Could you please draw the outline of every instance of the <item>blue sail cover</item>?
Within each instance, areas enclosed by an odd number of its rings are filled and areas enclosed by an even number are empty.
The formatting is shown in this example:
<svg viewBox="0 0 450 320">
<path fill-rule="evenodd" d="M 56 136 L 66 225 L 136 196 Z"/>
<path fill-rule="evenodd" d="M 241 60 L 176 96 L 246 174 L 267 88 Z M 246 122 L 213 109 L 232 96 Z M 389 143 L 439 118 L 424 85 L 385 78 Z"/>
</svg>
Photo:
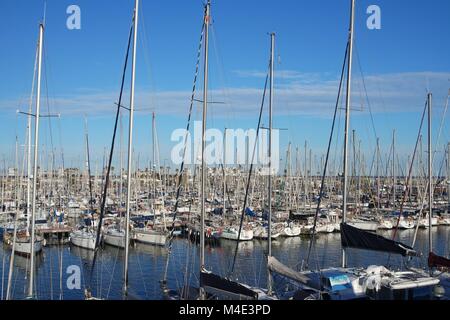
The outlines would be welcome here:
<svg viewBox="0 0 450 320">
<path fill-rule="evenodd" d="M 402 243 L 388 239 L 376 234 L 359 229 L 344 223 L 341 223 L 341 243 L 343 247 L 347 247 L 377 251 L 387 252 L 396 254 L 400 254 L 403 256 L 418 256 L 419 254 L 411 247 Z"/>
<path fill-rule="evenodd" d="M 245 213 L 247 216 L 256 217 L 256 213 L 249 208 L 246 208 Z"/>
</svg>

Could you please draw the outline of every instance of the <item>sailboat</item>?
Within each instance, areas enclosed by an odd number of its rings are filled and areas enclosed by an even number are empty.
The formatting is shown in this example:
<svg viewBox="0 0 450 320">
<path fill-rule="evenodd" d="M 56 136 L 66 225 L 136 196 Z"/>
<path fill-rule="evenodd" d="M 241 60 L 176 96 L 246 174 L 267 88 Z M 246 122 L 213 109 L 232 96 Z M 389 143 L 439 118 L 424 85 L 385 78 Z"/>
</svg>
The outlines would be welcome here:
<svg viewBox="0 0 450 320">
<path fill-rule="evenodd" d="M 45 246 L 45 240 L 43 237 L 36 235 L 35 225 L 37 189 L 36 184 L 37 184 L 38 156 L 40 105 L 40 95 L 42 67 L 42 56 L 44 36 L 44 25 L 40 23 L 39 28 L 38 62 L 36 106 L 34 140 L 34 165 L 32 191 L 32 201 L 31 216 L 29 219 L 28 227 L 24 230 L 11 234 L 7 232 L 4 235 L 4 239 L 5 243 L 11 245 L 15 253 L 26 255 L 30 255 L 30 263 L 31 267 L 30 276 L 31 280 L 34 276 L 34 265 L 35 255 L 41 252 L 44 244 Z M 30 279 L 29 292 L 29 297 L 33 296 L 33 286 Z M 29 198 L 26 206 L 29 208 Z M 31 158 L 27 159 L 31 164 Z M 31 130 L 31 126 L 29 126 L 29 131 Z M 32 144 L 28 141 L 29 146 Z M 27 175 L 31 175 L 29 171 Z M 27 116 L 31 117 L 31 114 Z"/>
<path fill-rule="evenodd" d="M 95 250 L 95 246 L 96 240 L 95 234 L 90 230 L 86 229 L 80 229 L 82 230 L 77 230 L 70 233 L 70 243 L 74 245 L 82 248 L 91 250 Z"/>
<path fill-rule="evenodd" d="M 201 233 L 200 270 L 200 283 L 199 298 L 204 299 L 208 296 L 212 299 L 255 300 L 272 300 L 276 299 L 271 288 L 271 276 L 268 272 L 268 286 L 267 290 L 250 286 L 240 282 L 234 281 L 229 278 L 217 275 L 207 270 L 205 266 L 204 253 L 204 237 L 205 191 L 205 163 L 204 159 L 205 151 L 205 136 L 206 122 L 207 100 L 208 59 L 208 33 L 210 14 L 210 1 L 208 1 L 205 10 L 205 63 L 203 99 L 203 136 L 202 143 L 201 206 Z M 270 85 L 269 120 L 269 159 L 273 156 L 271 152 L 272 144 L 272 118 L 274 66 L 274 56 L 275 34 L 271 32 Z M 271 226 L 272 210 L 271 200 L 272 196 L 272 161 L 269 160 L 268 188 L 268 222 L 267 235 L 273 235 Z M 242 224 L 245 211 L 244 209 L 241 216 L 241 222 L 237 236 L 237 249 L 239 244 L 242 231 Z M 271 253 L 272 237 L 267 236 L 268 240 L 268 257 L 271 258 Z M 236 251 L 235 253 L 233 268 L 236 257 Z M 246 206 L 245 200 L 243 208 L 247 207 Z M 247 189 L 246 196 L 249 194 Z"/>
<path fill-rule="evenodd" d="M 122 100 L 131 42 L 133 40 L 130 95 L 130 108 L 126 108 L 130 111 L 129 122 L 128 151 L 126 213 L 124 221 L 124 235 L 122 236 L 121 229 L 109 231 L 110 242 L 121 248 L 123 242 L 124 254 L 123 283 L 122 292 L 124 299 L 129 298 L 128 285 L 129 246 L 130 242 L 130 233 L 131 187 L 133 127 L 134 121 L 135 85 L 136 58 L 137 36 L 137 30 L 139 14 L 139 0 L 135 0 L 135 4 L 131 27 L 129 33 L 128 42 L 121 82 L 121 87 L 116 111 L 115 122 L 110 151 L 102 194 L 102 199 L 101 203 L 96 235 L 94 245 L 94 254 L 90 272 L 91 276 L 91 284 L 98 251 L 101 240 L 103 219 L 105 214 L 108 190 L 109 183 L 116 136 L 120 113 L 122 106 Z M 90 288 L 85 288 L 85 300 L 99 300 L 92 295 Z"/>
<path fill-rule="evenodd" d="M 162 208 L 161 212 L 162 216 L 162 224 L 156 224 L 152 225 L 148 224 L 144 227 L 134 227 L 132 230 L 132 234 L 131 236 L 133 240 L 142 243 L 152 245 L 163 246 L 165 245 L 169 235 L 166 225 L 166 221 L 164 205 L 164 196 L 162 200 Z M 158 145 L 157 141 L 156 122 L 155 113 L 153 113 L 152 117 L 153 157 L 153 162 L 155 170 L 159 164 L 159 152 L 157 146 Z M 152 205 L 154 221 L 156 222 L 156 210 L 155 206 L 156 198 L 156 182 L 154 182 L 155 187 L 155 191 L 154 193 L 155 197 L 155 201 Z M 156 174 L 153 179 L 156 181 Z M 159 177 L 159 181 L 161 181 L 161 177 Z M 161 176 L 160 172 L 158 176 Z M 150 192 L 149 195 L 150 198 Z"/>
<path fill-rule="evenodd" d="M 353 248 L 378 251 L 405 256 L 415 256 L 420 255 L 411 247 L 404 244 L 358 228 L 347 223 L 348 154 L 348 135 L 350 115 L 351 80 L 355 0 L 351 0 L 351 7 L 349 37 L 346 50 L 347 72 L 346 111 L 345 121 L 343 191 L 343 218 L 340 227 L 342 250 L 342 266 L 338 268 L 329 268 L 316 271 L 311 270 L 297 271 L 286 266 L 273 257 L 269 258 L 269 269 L 274 273 L 281 276 L 298 285 L 298 290 L 294 293 L 294 298 L 301 299 L 315 300 L 319 299 L 334 300 L 372 299 L 380 300 L 405 299 L 416 299 L 431 298 L 433 294 L 433 289 L 439 284 L 439 280 L 415 271 L 392 271 L 382 266 L 370 266 L 366 268 L 347 268 L 346 248 Z M 329 142 L 328 153 L 322 178 L 322 184 L 316 214 L 316 220 L 323 192 L 323 188 L 327 167 L 329 154 L 339 100 L 338 98 Z M 341 75 L 341 87 L 346 63 L 344 62 Z M 313 244 L 313 240 L 311 240 L 308 258 Z"/>
<path fill-rule="evenodd" d="M 202 30 L 202 39 L 200 43 L 197 67 L 198 68 L 202 42 L 204 51 L 203 94 L 202 132 L 201 165 L 200 211 L 199 228 L 200 241 L 199 242 L 199 287 L 197 288 L 187 285 L 182 287 L 180 291 L 172 291 L 167 288 L 167 272 L 169 259 L 167 260 L 165 276 L 161 282 L 161 286 L 168 299 L 196 299 L 200 300 L 211 299 L 261 300 L 270 298 L 265 291 L 258 288 L 254 288 L 245 284 L 234 281 L 228 278 L 217 275 L 207 269 L 205 265 L 205 215 L 206 211 L 205 200 L 206 167 L 205 156 L 206 143 L 205 138 L 208 101 L 208 80 L 209 26 L 211 19 L 210 11 L 211 1 L 208 0 L 204 8 L 204 12 Z M 241 225 L 238 230 L 233 230 L 229 229 L 230 237 L 235 238 L 238 247 L 241 237 Z M 178 200 L 181 188 L 181 177 L 183 173 L 183 161 L 179 176 L 179 181 L 177 193 L 177 201 L 175 205 L 175 213 L 178 209 Z M 197 72 L 194 81 L 194 87 L 188 121 L 188 131 L 194 97 Z M 171 246 L 171 241 L 169 244 L 169 253 Z M 247 237 L 253 236 L 250 232 Z"/>
<path fill-rule="evenodd" d="M 123 249 L 125 246 L 125 231 L 122 229 L 117 225 L 112 225 L 107 228 L 103 235 L 103 239 L 104 243 L 111 246 L 118 247 Z"/>
<path fill-rule="evenodd" d="M 91 250 L 95 250 L 96 244 L 96 235 L 92 227 L 92 219 L 87 219 L 89 225 L 85 226 L 78 230 L 71 232 L 69 236 L 71 244 L 86 249 Z M 89 141 L 87 121 L 85 118 L 85 132 L 86 154 L 86 166 L 88 177 L 88 181 L 90 193 L 90 201 L 91 208 L 90 212 L 94 213 L 93 203 L 92 186 L 90 166 L 90 158 Z"/>
</svg>

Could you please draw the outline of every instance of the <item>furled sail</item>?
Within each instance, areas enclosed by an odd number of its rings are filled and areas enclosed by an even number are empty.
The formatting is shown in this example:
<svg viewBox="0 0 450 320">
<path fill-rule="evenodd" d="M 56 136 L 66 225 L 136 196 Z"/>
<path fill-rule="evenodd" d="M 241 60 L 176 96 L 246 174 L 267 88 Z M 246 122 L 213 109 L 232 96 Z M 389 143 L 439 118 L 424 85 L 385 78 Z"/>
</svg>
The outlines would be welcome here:
<svg viewBox="0 0 450 320">
<path fill-rule="evenodd" d="M 201 286 L 207 290 L 208 287 L 223 294 L 233 296 L 238 296 L 242 298 L 253 299 L 258 299 L 258 293 L 245 286 L 241 284 L 224 278 L 214 274 L 203 271 L 200 274 L 200 278 Z"/>
<path fill-rule="evenodd" d="M 298 281 L 298 282 L 307 284 L 308 278 L 300 273 L 286 266 L 280 262 L 275 258 L 271 255 L 268 259 L 268 267 L 270 271 L 275 272 L 279 274 L 292 280 Z"/>
<path fill-rule="evenodd" d="M 437 268 L 443 270 L 450 270 L 450 259 L 443 257 L 437 255 L 432 252 L 430 252 L 428 259 L 428 266 L 431 268 Z"/>
<path fill-rule="evenodd" d="M 398 254 L 405 256 L 418 256 L 419 254 L 411 247 L 402 243 L 388 239 L 376 234 L 359 229 L 344 223 L 341 223 L 341 242 L 343 247 L 347 247 L 371 250 L 377 251 L 388 252 Z"/>
</svg>

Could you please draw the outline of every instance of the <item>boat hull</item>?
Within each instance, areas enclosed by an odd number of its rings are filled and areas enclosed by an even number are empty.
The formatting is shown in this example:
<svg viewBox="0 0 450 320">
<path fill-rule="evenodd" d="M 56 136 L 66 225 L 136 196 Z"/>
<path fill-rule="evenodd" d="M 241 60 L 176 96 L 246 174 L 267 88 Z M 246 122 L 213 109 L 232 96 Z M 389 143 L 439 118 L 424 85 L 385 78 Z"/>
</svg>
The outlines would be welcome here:
<svg viewBox="0 0 450 320">
<path fill-rule="evenodd" d="M 238 234 L 239 232 L 235 230 L 225 230 L 220 234 L 220 238 L 230 240 L 238 240 Z M 239 240 L 242 241 L 249 241 L 253 239 L 254 235 L 252 230 L 241 230 L 241 235 L 240 233 Z"/>
<path fill-rule="evenodd" d="M 83 232 L 74 232 L 70 234 L 70 241 L 73 245 L 86 249 L 91 250 L 95 250 L 96 238 L 94 234 Z"/>
<path fill-rule="evenodd" d="M 125 248 L 125 237 L 123 232 L 108 232 L 104 234 L 104 243 L 108 245 L 121 248 Z"/>
<path fill-rule="evenodd" d="M 133 235 L 133 240 L 143 243 L 153 245 L 163 246 L 165 245 L 167 240 L 167 236 L 166 233 L 157 231 L 149 230 L 134 230 Z"/>
</svg>

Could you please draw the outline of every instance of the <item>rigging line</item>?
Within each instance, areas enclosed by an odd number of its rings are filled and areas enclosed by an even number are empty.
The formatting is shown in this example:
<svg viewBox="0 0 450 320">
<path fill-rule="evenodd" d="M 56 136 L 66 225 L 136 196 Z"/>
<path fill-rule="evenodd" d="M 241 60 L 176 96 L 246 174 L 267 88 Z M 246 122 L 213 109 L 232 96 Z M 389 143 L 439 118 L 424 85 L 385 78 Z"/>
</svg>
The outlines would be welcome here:
<svg viewBox="0 0 450 320">
<path fill-rule="evenodd" d="M 85 120 L 86 132 L 86 150 L 87 154 L 88 178 L 89 189 L 90 197 L 90 205 L 92 214 L 94 213 L 93 200 L 93 193 L 92 182 L 91 173 L 90 154 L 89 142 L 88 131 L 88 126 L 87 119 Z"/>
<path fill-rule="evenodd" d="M 219 72 L 218 72 L 220 79 L 224 85 L 222 89 L 225 99 L 229 105 L 227 107 L 226 114 L 230 113 L 233 120 L 236 120 L 235 110 L 233 106 L 232 99 L 230 99 L 230 93 L 228 87 L 228 83 L 229 83 L 228 79 L 226 75 L 223 59 L 220 53 L 220 49 L 219 44 L 217 40 L 215 28 L 213 22 L 210 27 L 212 42 L 213 46 L 216 60 L 218 67 Z"/>
<path fill-rule="evenodd" d="M 393 236 L 392 235 L 392 240 L 395 240 L 400 220 L 401 217 L 403 212 L 404 206 L 406 199 L 409 195 L 410 189 L 409 184 L 410 186 L 410 181 L 413 169 L 414 162 L 419 144 L 422 129 L 426 112 L 426 111 L 428 107 L 428 101 L 427 101 L 424 108 L 419 128 L 416 142 L 411 161 L 409 169 L 409 171 L 407 179 L 405 183 L 406 190 L 404 192 L 402 200 L 400 207 L 400 210 L 396 225 Z M 389 253 L 388 260 L 388 265 L 389 263 L 390 255 Z"/>
<path fill-rule="evenodd" d="M 50 116 L 50 103 L 49 99 L 48 82 L 47 63 L 47 57 L 45 48 L 45 44 L 44 46 L 43 54 L 44 62 L 44 74 L 46 93 L 46 97 L 47 111 Z M 51 117 L 48 118 L 49 124 L 49 128 L 50 140 L 52 151 L 52 155 L 53 153 L 53 147 L 54 149 L 53 140 L 53 133 L 52 126 Z"/>
<path fill-rule="evenodd" d="M 449 101 L 450 93 L 450 91 L 448 95 L 447 94 L 446 104 L 444 109 L 443 114 L 441 118 L 441 122 L 440 124 L 439 131 L 436 143 L 436 145 L 435 149 L 437 149 L 438 146 L 441 138 L 443 126 L 444 126 L 445 118 L 447 113 Z M 435 150 L 433 154 L 433 160 L 434 162 L 434 158 L 437 152 L 437 150 Z"/>
<path fill-rule="evenodd" d="M 320 207 L 323 195 L 324 188 L 327 170 L 329 159 L 330 151 L 332 143 L 334 131 L 337 115 L 341 94 L 341 90 L 344 78 L 345 71 L 347 63 L 347 59 L 349 48 L 350 43 L 350 39 L 348 40 L 344 56 L 344 60 L 342 68 L 338 92 L 333 119 L 329 140 L 323 173 L 321 183 L 320 191 L 315 215 L 313 228 L 312 231 L 312 235 L 310 240 L 306 264 L 308 268 L 311 251 L 314 243 L 317 224 L 317 222 L 319 215 Z"/>
<path fill-rule="evenodd" d="M 258 122 L 256 135 L 255 142 L 252 155 L 252 159 L 248 175 L 246 189 L 240 222 L 239 230 L 237 239 L 235 249 L 233 260 L 230 271 L 228 275 L 229 277 L 233 274 L 235 266 L 238 250 L 238 246 L 240 242 L 240 237 L 242 230 L 243 224 L 247 203 L 250 185 L 254 164 L 254 160 L 256 152 L 257 144 L 261 127 L 262 116 L 264 107 L 267 88 L 269 76 L 269 71 L 266 76 L 263 94 L 261 104 Z M 269 233 L 269 237 L 271 236 Z"/>
<path fill-rule="evenodd" d="M 132 23 L 130 28 L 128 42 L 123 70 L 119 97 L 115 120 L 110 152 L 104 186 L 101 206 L 100 210 L 100 214 L 97 228 L 97 232 L 95 246 L 93 263 L 90 272 L 90 286 L 92 283 L 92 278 L 96 260 L 97 256 L 98 248 L 100 240 L 100 236 L 103 218 L 105 210 L 107 194 L 108 187 L 113 156 L 119 117 L 121 104 L 123 93 L 125 80 L 129 54 L 133 32 L 133 26 L 135 17 L 133 13 Z M 127 228 L 129 226 L 124 226 Z"/>
<path fill-rule="evenodd" d="M 371 121 L 373 132 L 374 130 L 375 137 L 378 137 L 377 132 L 375 126 L 374 120 L 372 112 L 371 104 L 368 96 L 367 89 L 365 81 L 365 79 L 359 56 L 359 53 L 357 48 L 355 44 L 355 48 L 357 59 L 362 81 L 368 107 Z"/>
<path fill-rule="evenodd" d="M 190 103 L 186 129 L 186 134 L 184 138 L 184 142 L 183 155 L 182 161 L 178 175 L 176 199 L 172 224 L 172 226 L 169 237 L 168 253 L 166 265 L 170 264 L 169 263 L 172 247 L 173 242 L 175 225 L 179 203 L 179 199 L 181 194 L 182 184 L 182 179 L 185 165 L 185 161 L 187 148 L 187 142 L 190 135 L 189 132 L 191 124 L 191 120 L 192 116 L 196 89 L 200 63 L 202 48 L 204 33 L 205 29 L 206 13 L 206 5 L 205 10 L 201 31 L 197 55 L 197 59 L 196 64 Z M 167 282 L 167 273 L 166 271 L 162 280 L 163 285 Z M 195 175 L 195 169 L 194 172 Z"/>
<path fill-rule="evenodd" d="M 143 49 L 144 54 L 143 54 L 146 66 L 147 66 L 149 76 L 150 88 L 150 92 L 155 92 L 154 85 L 153 72 L 153 67 L 151 63 L 151 60 L 149 52 L 151 53 L 150 48 L 148 40 L 147 29 L 145 21 L 144 6 L 145 1 L 141 1 L 141 21 L 142 27 L 139 29 L 143 32 L 140 34 L 138 34 L 142 47 L 143 45 L 144 51 Z M 153 107 L 150 107 L 151 110 L 156 111 L 157 101 L 155 101 L 157 97 L 155 94 L 149 94 L 150 105 L 153 105 Z"/>
</svg>

